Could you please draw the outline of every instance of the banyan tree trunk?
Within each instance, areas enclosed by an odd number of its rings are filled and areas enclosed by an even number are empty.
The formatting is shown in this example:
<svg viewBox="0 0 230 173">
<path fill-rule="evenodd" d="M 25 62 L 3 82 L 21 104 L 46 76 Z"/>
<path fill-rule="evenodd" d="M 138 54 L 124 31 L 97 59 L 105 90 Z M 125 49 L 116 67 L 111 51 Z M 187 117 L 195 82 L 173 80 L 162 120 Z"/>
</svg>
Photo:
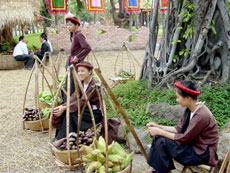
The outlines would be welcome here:
<svg viewBox="0 0 230 173">
<path fill-rule="evenodd" d="M 195 80 L 201 80 L 202 85 L 203 84 L 210 81 L 218 80 L 225 83 L 230 81 L 230 21 L 228 5 L 228 0 L 170 0 L 169 9 L 169 13 L 162 15 L 162 21 L 163 35 L 161 39 L 159 53 L 155 57 L 155 49 L 157 40 L 159 24 L 157 20 L 159 15 L 158 8 L 159 0 L 154 0 L 154 9 L 150 26 L 150 31 L 148 44 L 142 66 L 140 79 L 147 79 L 149 82 L 149 88 L 155 85 L 162 85 L 174 82 L 176 80 L 186 79 Z"/>
<path fill-rule="evenodd" d="M 114 23 L 116 25 L 122 28 L 125 28 L 123 27 L 128 26 L 129 22 L 128 24 L 129 20 L 129 14 L 125 13 L 125 12 L 124 8 L 122 4 L 123 2 L 122 0 L 118 0 L 119 6 L 119 12 L 117 15 L 116 11 L 115 2 L 114 0 L 110 0 L 111 8 L 111 12 Z"/>
</svg>

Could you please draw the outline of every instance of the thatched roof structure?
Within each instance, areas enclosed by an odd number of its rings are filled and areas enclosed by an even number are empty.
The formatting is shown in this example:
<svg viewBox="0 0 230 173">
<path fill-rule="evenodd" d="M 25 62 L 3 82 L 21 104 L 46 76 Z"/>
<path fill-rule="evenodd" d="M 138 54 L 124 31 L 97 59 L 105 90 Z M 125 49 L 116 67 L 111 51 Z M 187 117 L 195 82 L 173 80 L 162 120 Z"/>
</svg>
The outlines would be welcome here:
<svg viewBox="0 0 230 173">
<path fill-rule="evenodd" d="M 34 20 L 34 16 L 39 14 L 40 6 L 40 1 L 42 0 L 0 0 L 0 29 L 5 26 L 8 25 L 8 26 L 13 24 L 28 23 L 33 21 Z"/>
</svg>

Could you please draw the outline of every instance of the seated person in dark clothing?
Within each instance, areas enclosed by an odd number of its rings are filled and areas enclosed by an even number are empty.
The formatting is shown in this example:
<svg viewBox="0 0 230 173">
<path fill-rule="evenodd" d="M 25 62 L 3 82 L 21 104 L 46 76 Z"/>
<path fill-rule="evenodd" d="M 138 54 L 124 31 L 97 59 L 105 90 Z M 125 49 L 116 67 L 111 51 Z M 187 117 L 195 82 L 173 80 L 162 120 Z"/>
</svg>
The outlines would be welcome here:
<svg viewBox="0 0 230 173">
<path fill-rule="evenodd" d="M 34 63 L 34 59 L 33 56 L 28 54 L 28 51 L 26 43 L 26 38 L 24 36 L 20 36 L 19 38 L 19 42 L 14 49 L 13 54 L 14 58 L 15 56 L 16 61 L 25 61 L 25 69 L 31 69 Z"/>
<path fill-rule="evenodd" d="M 149 171 L 153 172 L 162 173 L 166 173 L 171 172 L 172 169 L 175 169 L 173 159 L 186 166 L 190 166 L 203 164 L 207 164 L 211 166 L 216 166 L 218 163 L 217 149 L 218 141 L 218 127 L 215 118 L 209 109 L 203 103 L 198 101 L 198 95 L 200 95 L 200 91 L 197 90 L 194 83 L 191 81 L 184 81 L 180 82 L 175 82 L 177 101 L 181 106 L 186 108 L 184 114 L 180 119 L 176 126 L 165 126 L 156 124 L 151 122 L 147 124 L 148 129 L 151 135 L 156 137 L 152 144 L 149 154 L 148 163 L 153 169 Z"/>
<path fill-rule="evenodd" d="M 43 34 L 40 35 L 40 40 L 42 44 L 41 46 L 41 50 L 38 52 L 33 53 L 38 56 L 40 60 L 42 60 L 44 56 L 45 52 L 50 52 L 50 47 L 47 41 L 47 36 Z"/>
<path fill-rule="evenodd" d="M 92 97 L 88 99 L 92 108 L 96 124 L 101 122 L 102 120 L 102 114 L 100 108 L 100 104 L 98 95 L 96 91 L 93 87 L 96 83 L 92 76 L 92 71 L 93 67 L 90 63 L 86 62 L 83 62 L 76 64 L 77 72 L 81 81 L 87 96 L 89 96 L 93 90 Z M 66 112 L 67 104 L 65 103 L 61 105 L 54 108 L 53 116 L 56 117 L 60 117 L 61 115 L 61 120 L 60 127 L 56 127 L 56 137 L 55 135 L 56 140 L 62 139 L 62 138 L 66 137 Z M 70 117 L 69 132 L 75 132 L 77 131 L 78 123 L 78 104 L 76 96 L 76 95 L 75 91 L 71 96 L 70 101 Z M 86 106 L 84 110 L 80 130 L 84 131 L 93 126 L 91 119 L 90 111 L 89 110 L 87 106 Z M 84 105 L 85 105 L 86 101 L 86 100 L 80 90 L 80 104 L 81 110 Z"/>
</svg>

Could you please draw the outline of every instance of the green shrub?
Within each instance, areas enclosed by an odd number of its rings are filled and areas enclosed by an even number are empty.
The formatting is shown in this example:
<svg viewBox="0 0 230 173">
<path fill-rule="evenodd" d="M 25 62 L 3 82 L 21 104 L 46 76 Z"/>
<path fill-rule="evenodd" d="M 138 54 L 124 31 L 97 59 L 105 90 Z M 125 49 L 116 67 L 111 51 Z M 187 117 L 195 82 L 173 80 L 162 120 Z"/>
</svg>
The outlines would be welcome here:
<svg viewBox="0 0 230 173">
<path fill-rule="evenodd" d="M 153 90 L 149 90 L 147 86 L 147 82 L 143 81 L 131 81 L 127 83 L 119 85 L 118 87 L 113 89 L 114 93 L 118 99 L 119 103 L 122 105 L 130 120 L 134 126 L 145 126 L 148 122 L 153 121 L 160 124 L 169 125 L 175 125 L 177 122 L 170 121 L 163 119 L 154 119 L 146 113 L 146 107 L 151 104 L 158 103 L 168 103 L 172 105 L 176 105 L 176 98 L 175 89 L 163 89 L 156 86 Z M 209 87 L 205 87 L 201 90 L 202 94 L 200 99 L 206 103 L 206 104 L 212 112 L 218 122 L 219 129 L 222 130 L 224 127 L 227 121 L 230 117 L 230 90 L 225 86 L 215 86 L 211 88 Z M 115 115 L 107 101 L 108 109 L 108 117 L 110 118 L 115 116 Z"/>
<path fill-rule="evenodd" d="M 12 50 L 13 48 L 10 43 L 11 42 L 6 42 L 1 45 L 1 50 L 4 51 Z"/>
<path fill-rule="evenodd" d="M 208 107 L 215 117 L 218 123 L 219 129 L 222 130 L 230 117 L 230 88 L 226 86 L 218 86 L 218 85 L 211 88 L 212 87 L 204 87 L 206 88 L 202 89 L 202 93 L 200 99 L 205 102 Z"/>
</svg>

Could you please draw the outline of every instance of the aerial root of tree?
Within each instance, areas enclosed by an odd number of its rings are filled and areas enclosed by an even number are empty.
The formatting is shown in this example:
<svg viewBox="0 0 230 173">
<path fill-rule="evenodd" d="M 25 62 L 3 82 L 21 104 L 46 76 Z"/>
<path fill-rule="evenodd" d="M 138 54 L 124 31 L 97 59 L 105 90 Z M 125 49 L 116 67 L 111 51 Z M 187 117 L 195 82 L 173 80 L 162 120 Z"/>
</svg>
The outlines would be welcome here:
<svg viewBox="0 0 230 173">
<path fill-rule="evenodd" d="M 156 56 L 155 48 L 157 39 L 158 24 L 157 11 L 159 1 L 155 0 L 154 12 L 152 14 L 152 20 L 150 26 L 150 34 L 148 44 L 142 66 L 140 77 L 140 79 L 147 79 L 149 82 L 149 89 L 155 85 L 167 85 L 177 80 L 189 79 L 190 80 L 200 80 L 202 84 L 212 81 L 217 80 L 225 83 L 230 81 L 230 21 L 228 5 L 228 0 L 180 0 L 170 1 L 170 12 L 161 16 L 164 25 L 162 26 L 163 32 L 160 51 Z"/>
</svg>

